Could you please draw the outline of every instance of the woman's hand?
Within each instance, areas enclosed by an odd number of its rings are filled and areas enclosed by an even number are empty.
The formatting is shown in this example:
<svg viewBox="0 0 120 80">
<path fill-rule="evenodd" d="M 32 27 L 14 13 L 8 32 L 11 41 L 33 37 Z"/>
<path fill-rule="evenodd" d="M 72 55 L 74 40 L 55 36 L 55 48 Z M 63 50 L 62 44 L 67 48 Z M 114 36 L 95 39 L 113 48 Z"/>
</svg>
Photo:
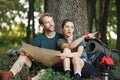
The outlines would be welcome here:
<svg viewBox="0 0 120 80">
<path fill-rule="evenodd" d="M 65 53 L 62 53 L 57 55 L 57 56 L 61 57 L 59 58 L 63 60 L 67 57 Z"/>
<path fill-rule="evenodd" d="M 92 33 L 87 32 L 82 36 L 85 38 L 95 39 L 95 38 L 94 34 L 95 36 L 98 32 L 99 31 Z"/>
</svg>

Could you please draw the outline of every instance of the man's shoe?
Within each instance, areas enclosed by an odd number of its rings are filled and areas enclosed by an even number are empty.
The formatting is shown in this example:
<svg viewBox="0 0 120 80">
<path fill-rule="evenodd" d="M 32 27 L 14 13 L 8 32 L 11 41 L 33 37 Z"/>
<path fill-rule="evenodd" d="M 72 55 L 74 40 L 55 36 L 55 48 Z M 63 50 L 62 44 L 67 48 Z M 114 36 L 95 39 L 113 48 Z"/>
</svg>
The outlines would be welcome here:
<svg viewBox="0 0 120 80">
<path fill-rule="evenodd" d="M 0 70 L 0 80 L 11 80 L 13 77 L 14 76 L 12 72 L 6 72 L 2 70 Z"/>
<path fill-rule="evenodd" d="M 76 73 L 73 78 L 73 80 L 81 80 L 81 76 L 77 73 Z"/>
</svg>

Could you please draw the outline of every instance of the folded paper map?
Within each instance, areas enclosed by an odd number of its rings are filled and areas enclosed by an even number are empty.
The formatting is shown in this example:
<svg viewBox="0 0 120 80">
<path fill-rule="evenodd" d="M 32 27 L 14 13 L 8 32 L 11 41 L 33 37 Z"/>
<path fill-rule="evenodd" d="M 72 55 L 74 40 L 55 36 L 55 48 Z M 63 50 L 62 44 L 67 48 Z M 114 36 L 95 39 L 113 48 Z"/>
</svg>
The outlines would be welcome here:
<svg viewBox="0 0 120 80">
<path fill-rule="evenodd" d="M 58 63 L 61 62 L 61 59 L 56 55 L 61 53 L 60 52 L 60 51 L 51 50 L 49 49 L 36 47 L 31 45 L 24 42 L 22 42 L 22 45 L 25 51 L 29 53 L 30 57 L 32 57 L 34 60 L 39 62 L 45 65 L 46 66 L 53 66 L 53 65 Z"/>
</svg>

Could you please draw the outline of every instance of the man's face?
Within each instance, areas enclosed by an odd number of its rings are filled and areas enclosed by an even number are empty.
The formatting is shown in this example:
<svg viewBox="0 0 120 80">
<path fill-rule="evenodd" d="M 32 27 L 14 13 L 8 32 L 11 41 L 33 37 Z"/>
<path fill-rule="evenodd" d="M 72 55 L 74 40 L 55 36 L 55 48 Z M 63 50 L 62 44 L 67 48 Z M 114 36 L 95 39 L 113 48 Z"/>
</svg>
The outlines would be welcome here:
<svg viewBox="0 0 120 80">
<path fill-rule="evenodd" d="M 62 30 L 63 30 L 64 36 L 69 37 L 73 35 L 74 29 L 74 24 L 71 22 L 66 22 Z"/>
<path fill-rule="evenodd" d="M 43 27 L 45 31 L 50 32 L 54 31 L 55 29 L 54 28 L 55 26 L 53 18 L 49 16 L 45 16 L 43 19 Z"/>
</svg>

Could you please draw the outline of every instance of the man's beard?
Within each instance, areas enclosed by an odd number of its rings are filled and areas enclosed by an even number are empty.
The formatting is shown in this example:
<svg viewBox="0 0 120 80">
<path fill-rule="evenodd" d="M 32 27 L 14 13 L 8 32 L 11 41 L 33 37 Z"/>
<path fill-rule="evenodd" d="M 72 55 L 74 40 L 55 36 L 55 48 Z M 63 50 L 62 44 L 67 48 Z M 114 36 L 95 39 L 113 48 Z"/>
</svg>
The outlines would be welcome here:
<svg viewBox="0 0 120 80">
<path fill-rule="evenodd" d="M 55 31 L 55 29 L 46 29 L 47 32 L 51 32 Z"/>
</svg>

